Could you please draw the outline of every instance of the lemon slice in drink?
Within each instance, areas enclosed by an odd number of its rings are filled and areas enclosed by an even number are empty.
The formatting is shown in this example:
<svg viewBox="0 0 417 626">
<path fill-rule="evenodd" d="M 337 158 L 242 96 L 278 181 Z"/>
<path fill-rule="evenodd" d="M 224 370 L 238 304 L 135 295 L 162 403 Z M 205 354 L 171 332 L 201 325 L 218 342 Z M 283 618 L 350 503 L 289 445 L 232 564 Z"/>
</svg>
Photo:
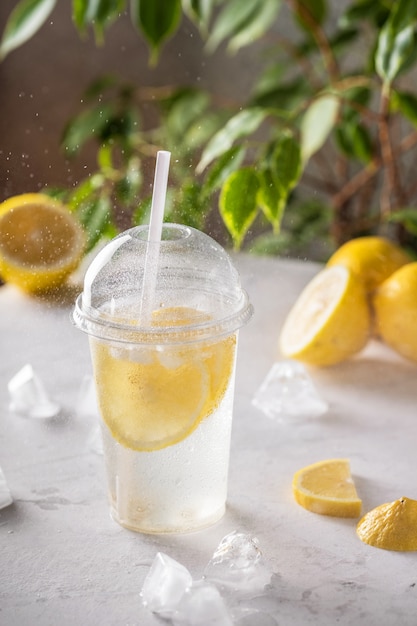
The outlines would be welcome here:
<svg viewBox="0 0 417 626">
<path fill-rule="evenodd" d="M 113 437 L 124 446 L 139 451 L 155 451 L 180 442 L 191 434 L 205 418 L 209 417 L 221 402 L 229 383 L 233 368 L 236 338 L 232 336 L 212 342 L 206 341 L 175 346 L 162 346 L 159 350 L 149 345 L 129 358 L 126 351 L 120 353 L 97 341 L 91 340 L 92 351 L 97 383 L 98 396 L 101 414 Z M 190 309 L 180 307 L 173 309 L 166 309 L 154 315 L 154 324 L 160 326 L 184 326 L 196 320 L 206 321 L 208 317 L 201 317 L 199 313 Z"/>
<path fill-rule="evenodd" d="M 280 350 L 284 356 L 305 362 L 310 365 L 325 366 L 336 364 L 354 355 L 364 347 L 370 335 L 371 319 L 369 307 L 364 287 L 360 280 L 347 268 L 340 266 L 334 266 L 321 270 L 304 289 L 285 320 L 280 336 Z"/>
<path fill-rule="evenodd" d="M 30 193 L 12 197 L 0 204 L 0 275 L 7 282 L 14 283 L 26 292 L 39 292 L 54 288 L 62 284 L 78 265 L 83 255 L 85 244 L 84 231 L 76 218 L 64 205 L 44 194 Z"/>
<path fill-rule="evenodd" d="M 417 501 L 404 497 L 402 497 L 393 502 L 383 504 L 368 512 L 362 517 L 357 526 L 357 533 L 359 537 L 363 542 L 376 547 L 387 550 L 400 551 L 417 551 Z"/>
<path fill-rule="evenodd" d="M 295 500 L 306 509 L 318 514 L 347 518 L 351 518 L 360 516 L 362 502 L 358 496 L 351 474 L 349 461 L 345 459 L 330 459 L 313 464 L 301 469 L 295 473 L 292 484 Z"/>
</svg>

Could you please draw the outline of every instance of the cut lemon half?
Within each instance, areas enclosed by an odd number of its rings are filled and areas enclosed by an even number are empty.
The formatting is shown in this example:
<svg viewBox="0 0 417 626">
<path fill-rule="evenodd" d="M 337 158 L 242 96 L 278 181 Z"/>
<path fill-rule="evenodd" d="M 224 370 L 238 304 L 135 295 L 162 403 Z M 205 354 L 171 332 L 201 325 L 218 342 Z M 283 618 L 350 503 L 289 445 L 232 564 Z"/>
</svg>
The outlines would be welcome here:
<svg viewBox="0 0 417 626">
<path fill-rule="evenodd" d="M 387 550 L 400 551 L 417 551 L 417 501 L 406 497 L 402 497 L 393 502 L 383 504 L 366 513 L 359 522 L 357 526 L 357 533 L 359 537 L 363 542 L 376 547 Z"/>
<path fill-rule="evenodd" d="M 64 205 L 44 194 L 29 193 L 12 197 L 0 204 L 0 275 L 7 282 L 14 283 L 26 292 L 39 292 L 54 288 L 62 284 L 77 267 L 83 255 L 85 244 L 85 236 L 82 227 L 76 218 Z"/>
<path fill-rule="evenodd" d="M 202 421 L 213 413 L 220 403 L 228 387 L 233 371 L 236 342 L 234 335 L 212 342 L 205 341 L 181 345 L 153 347 L 147 346 L 130 351 L 113 348 L 95 339 L 90 339 L 101 414 L 114 439 L 126 447 L 139 451 L 155 451 L 178 443 L 190 435 Z M 183 325 L 200 318 L 200 314 L 190 309 L 167 310 L 155 316 L 155 325 Z"/>
<path fill-rule="evenodd" d="M 352 271 L 364 284 L 367 292 L 371 292 L 395 271 L 407 263 L 411 262 L 411 259 L 402 248 L 384 237 L 374 236 L 367 236 L 353 239 L 342 245 L 330 258 L 327 264 L 328 266 L 343 265 Z"/>
<path fill-rule="evenodd" d="M 292 486 L 295 500 L 306 509 L 318 514 L 338 517 L 349 518 L 359 517 L 361 510 L 362 503 L 358 495 L 351 475 L 349 461 L 345 459 L 331 459 L 318 462 L 301 469 L 294 474 Z"/>
<path fill-rule="evenodd" d="M 286 318 L 280 335 L 279 346 L 283 355 L 315 366 L 326 366 L 336 364 L 358 353 L 365 345 L 370 335 L 371 317 L 366 295 L 363 285 L 351 271 L 342 266 L 334 266 L 321 270 L 304 289 Z"/>
</svg>

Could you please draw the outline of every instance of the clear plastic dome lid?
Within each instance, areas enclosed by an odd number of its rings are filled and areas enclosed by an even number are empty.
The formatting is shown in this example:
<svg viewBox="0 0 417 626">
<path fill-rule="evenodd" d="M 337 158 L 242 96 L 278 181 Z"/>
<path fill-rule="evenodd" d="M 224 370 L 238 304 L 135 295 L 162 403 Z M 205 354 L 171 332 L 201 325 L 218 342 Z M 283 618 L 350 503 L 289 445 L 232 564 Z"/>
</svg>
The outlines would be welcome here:
<svg viewBox="0 0 417 626">
<path fill-rule="evenodd" d="M 238 273 L 226 251 L 209 236 L 191 227 L 174 224 L 163 224 L 161 242 L 147 242 L 148 226 L 135 227 L 120 234 L 106 245 L 93 260 L 86 273 L 83 293 L 78 297 L 73 315 L 76 326 L 91 335 L 107 340 L 135 343 L 178 343 L 229 334 L 235 331 L 246 323 L 252 315 L 253 310 L 246 293 L 241 285 Z M 193 314 L 189 322 L 184 322 L 184 315 L 177 312 L 191 309 Z M 162 311 L 164 324 L 155 324 L 154 315 Z M 149 275 L 149 258 L 157 260 Z M 152 315 L 145 313 L 146 308 Z"/>
</svg>

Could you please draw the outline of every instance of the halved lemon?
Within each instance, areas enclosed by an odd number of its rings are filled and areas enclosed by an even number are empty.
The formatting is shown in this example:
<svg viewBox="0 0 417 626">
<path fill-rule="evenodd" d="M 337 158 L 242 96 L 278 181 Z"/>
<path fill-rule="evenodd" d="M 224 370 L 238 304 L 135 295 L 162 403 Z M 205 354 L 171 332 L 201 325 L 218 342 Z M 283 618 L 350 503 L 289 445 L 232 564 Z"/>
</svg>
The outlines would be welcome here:
<svg viewBox="0 0 417 626">
<path fill-rule="evenodd" d="M 205 418 L 212 414 L 222 400 L 232 376 L 236 341 L 234 335 L 213 342 L 205 341 L 176 346 L 144 347 L 129 354 L 127 350 L 120 351 L 91 338 L 91 346 L 101 414 L 114 439 L 126 447 L 139 451 L 155 451 L 178 443 L 190 435 Z M 192 310 L 179 307 L 174 314 L 168 310 L 156 316 L 156 325 L 180 325 L 192 322 Z"/>
<path fill-rule="evenodd" d="M 341 265 L 322 269 L 303 290 L 287 317 L 281 331 L 279 343 L 282 354 L 286 357 L 295 359 L 311 365 L 326 366 L 338 363 L 356 354 L 365 346 L 371 331 L 371 316 L 364 287 L 360 280 L 348 269 Z"/>
<path fill-rule="evenodd" d="M 378 506 L 364 515 L 357 525 L 357 533 L 359 537 L 363 542 L 376 547 L 387 550 L 400 551 L 417 551 L 417 501 L 406 497 L 402 497 L 392 502 L 386 503 Z"/>
<path fill-rule="evenodd" d="M 358 277 L 363 281 L 367 292 L 371 292 L 395 271 L 407 263 L 411 262 L 411 259 L 405 251 L 393 242 L 386 238 L 377 236 L 365 236 L 350 240 L 341 246 L 330 258 L 327 263 L 327 266 L 342 265 L 348 268 Z"/>
<path fill-rule="evenodd" d="M 26 292 L 40 292 L 54 288 L 62 284 L 77 267 L 82 258 L 85 246 L 85 235 L 81 225 L 76 218 L 64 205 L 44 194 L 29 193 L 12 197 L 0 204 L 0 275 L 4 281 L 15 284 Z"/>
<path fill-rule="evenodd" d="M 349 461 L 345 459 L 329 459 L 312 464 L 297 471 L 294 476 L 292 486 L 295 499 L 304 508 L 317 514 L 347 518 L 351 518 L 360 516 L 362 503 L 357 493 L 351 474 Z"/>
</svg>

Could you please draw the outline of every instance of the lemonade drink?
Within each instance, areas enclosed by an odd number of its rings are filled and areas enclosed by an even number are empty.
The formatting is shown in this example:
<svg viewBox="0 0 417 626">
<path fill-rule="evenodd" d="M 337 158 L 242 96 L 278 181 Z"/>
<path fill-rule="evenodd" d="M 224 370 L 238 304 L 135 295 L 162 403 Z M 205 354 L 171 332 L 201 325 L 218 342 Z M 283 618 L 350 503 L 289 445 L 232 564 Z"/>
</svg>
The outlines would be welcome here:
<svg viewBox="0 0 417 626">
<path fill-rule="evenodd" d="M 144 532 L 169 532 L 189 530 L 216 522 L 224 514 L 227 488 L 228 463 L 232 415 L 236 336 L 234 334 L 216 341 L 199 341 L 181 346 L 152 346 L 133 349 L 107 345 L 99 340 L 91 338 L 91 347 L 102 425 L 109 486 L 109 495 L 112 515 L 123 526 Z M 176 309 L 162 311 L 167 324 L 187 323 L 199 317 L 197 311 Z"/>
<path fill-rule="evenodd" d="M 219 245 L 206 235 L 188 227 L 165 225 L 163 230 L 151 317 L 142 320 L 138 306 L 141 294 L 146 238 L 143 227 L 132 229 L 111 241 L 93 261 L 86 275 L 83 294 L 78 298 L 74 314 L 75 324 L 90 335 L 90 347 L 102 424 L 104 452 L 108 481 L 111 513 L 120 524 L 133 530 L 152 533 L 184 532 L 204 527 L 217 521 L 225 511 L 234 389 L 238 329 L 251 317 L 252 309 L 229 257 Z"/>
</svg>

